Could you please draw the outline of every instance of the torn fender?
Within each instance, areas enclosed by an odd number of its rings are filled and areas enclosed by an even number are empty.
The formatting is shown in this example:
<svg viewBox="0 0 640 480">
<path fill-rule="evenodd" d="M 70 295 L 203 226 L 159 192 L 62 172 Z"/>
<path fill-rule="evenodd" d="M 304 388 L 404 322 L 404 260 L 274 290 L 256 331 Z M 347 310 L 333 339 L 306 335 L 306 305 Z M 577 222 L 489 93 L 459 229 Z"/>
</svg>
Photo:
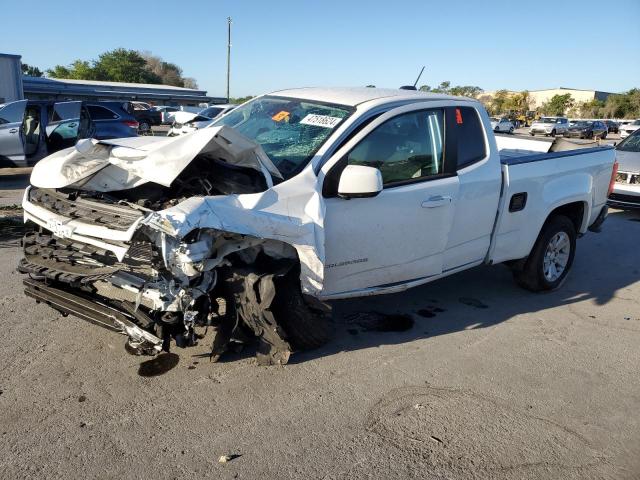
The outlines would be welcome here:
<svg viewBox="0 0 640 480">
<path fill-rule="evenodd" d="M 195 229 L 210 229 L 283 242 L 295 248 L 301 264 L 301 284 L 303 292 L 316 296 L 321 292 L 323 284 L 324 238 L 323 225 L 324 213 L 323 204 L 316 189 L 316 178 L 311 168 L 307 168 L 297 176 L 264 192 L 251 194 L 201 197 L 190 198 L 171 208 L 152 213 L 143 220 L 143 224 L 176 238 L 182 238 Z"/>
</svg>

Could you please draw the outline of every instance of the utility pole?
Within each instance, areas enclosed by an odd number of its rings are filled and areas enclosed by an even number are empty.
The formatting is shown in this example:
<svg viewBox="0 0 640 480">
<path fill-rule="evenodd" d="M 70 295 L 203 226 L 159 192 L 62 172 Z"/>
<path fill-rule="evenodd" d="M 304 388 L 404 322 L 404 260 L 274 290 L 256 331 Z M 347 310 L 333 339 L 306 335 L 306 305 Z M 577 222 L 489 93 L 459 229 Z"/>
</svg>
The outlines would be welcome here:
<svg viewBox="0 0 640 480">
<path fill-rule="evenodd" d="M 231 49 L 231 30 L 232 18 L 227 16 L 228 26 L 228 34 L 227 57 L 227 80 L 226 91 L 227 103 L 231 102 L 230 101 L 230 71 Z"/>
</svg>

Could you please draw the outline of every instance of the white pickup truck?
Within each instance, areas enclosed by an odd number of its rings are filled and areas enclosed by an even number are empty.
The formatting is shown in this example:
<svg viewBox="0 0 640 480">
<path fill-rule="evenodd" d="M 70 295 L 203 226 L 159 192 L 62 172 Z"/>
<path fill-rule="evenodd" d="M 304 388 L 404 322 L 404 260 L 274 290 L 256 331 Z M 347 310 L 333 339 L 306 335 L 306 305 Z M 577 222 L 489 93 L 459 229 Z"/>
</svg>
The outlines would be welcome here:
<svg viewBox="0 0 640 480">
<path fill-rule="evenodd" d="M 614 171 L 615 151 L 607 147 L 548 153 L 550 142 L 494 136 L 488 115 L 480 103 L 470 99 L 408 91 L 370 88 L 344 89 L 301 88 L 277 92 L 254 99 L 204 129 L 175 138 L 146 137 L 106 141 L 84 140 L 41 161 L 34 169 L 23 203 L 25 220 L 37 227 L 24 238 L 24 256 L 18 270 L 31 275 L 25 280 L 26 294 L 66 314 L 72 314 L 127 335 L 127 350 L 139 354 L 154 354 L 168 349 L 173 338 L 178 346 L 193 345 L 197 326 L 214 326 L 213 357 L 218 358 L 230 343 L 247 341 L 247 332 L 258 338 L 258 358 L 264 363 L 286 363 L 292 350 L 318 346 L 329 337 L 326 300 L 399 292 L 482 264 L 507 263 L 519 285 L 536 292 L 560 287 L 573 263 L 577 238 L 589 230 L 597 230 L 607 215 L 606 201 Z"/>
</svg>

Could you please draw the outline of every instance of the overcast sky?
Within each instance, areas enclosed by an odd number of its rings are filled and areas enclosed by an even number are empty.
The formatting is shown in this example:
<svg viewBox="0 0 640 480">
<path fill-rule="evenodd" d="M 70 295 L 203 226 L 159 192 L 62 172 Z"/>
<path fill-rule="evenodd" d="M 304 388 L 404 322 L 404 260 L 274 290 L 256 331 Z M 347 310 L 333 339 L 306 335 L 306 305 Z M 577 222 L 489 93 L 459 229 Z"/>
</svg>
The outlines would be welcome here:
<svg viewBox="0 0 640 480">
<path fill-rule="evenodd" d="M 97 2 L 73 0 L 61 1 L 31 0 L 28 10 L 21 2 L 6 2 L 2 8 L 2 39 L 0 51 L 22 55 L 23 61 L 43 69 L 80 59 L 94 59 L 102 52 L 119 47 L 147 50 L 179 66 L 213 96 L 225 96 L 227 16 L 233 16 L 231 96 L 235 97 L 298 86 L 361 86 L 369 84 L 391 88 L 414 82 L 422 64 L 427 67 L 420 84 L 436 85 L 447 79 L 455 85 L 476 85 L 486 90 L 505 88 L 513 90 L 567 87 L 617 92 L 640 86 L 640 0 L 583 0 L 479 1 L 472 0 L 422 1 L 298 0 L 132 1 L 113 0 Z"/>
</svg>

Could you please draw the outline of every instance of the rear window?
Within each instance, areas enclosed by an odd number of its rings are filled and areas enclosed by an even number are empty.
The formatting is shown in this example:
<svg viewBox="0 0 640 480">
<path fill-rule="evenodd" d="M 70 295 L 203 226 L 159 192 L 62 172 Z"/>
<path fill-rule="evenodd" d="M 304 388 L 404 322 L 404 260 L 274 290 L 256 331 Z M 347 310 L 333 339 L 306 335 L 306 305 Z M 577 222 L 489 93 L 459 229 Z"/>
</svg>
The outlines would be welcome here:
<svg viewBox="0 0 640 480">
<path fill-rule="evenodd" d="M 90 117 L 94 120 L 110 120 L 118 118 L 117 114 L 107 108 L 101 106 L 93 105 L 88 105 L 87 108 L 89 112 Z"/>
<path fill-rule="evenodd" d="M 458 169 L 462 168 L 482 159 L 486 157 L 486 151 L 484 129 L 481 123 L 477 110 L 471 107 L 459 107 L 455 109 L 455 127 L 457 130 L 457 165 Z"/>
</svg>

